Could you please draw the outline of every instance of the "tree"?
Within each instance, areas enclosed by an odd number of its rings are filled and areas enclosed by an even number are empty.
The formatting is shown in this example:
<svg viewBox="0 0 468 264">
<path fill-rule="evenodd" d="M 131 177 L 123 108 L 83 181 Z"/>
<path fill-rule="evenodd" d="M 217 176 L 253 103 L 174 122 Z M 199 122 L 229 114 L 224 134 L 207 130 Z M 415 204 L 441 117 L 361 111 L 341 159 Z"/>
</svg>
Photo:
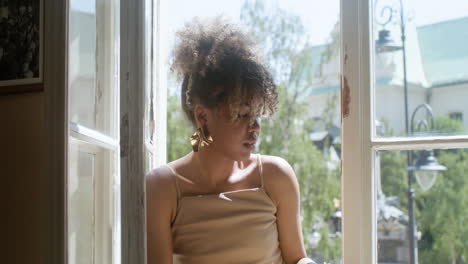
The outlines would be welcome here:
<svg viewBox="0 0 468 264">
<path fill-rule="evenodd" d="M 241 21 L 248 26 L 252 34 L 262 46 L 265 52 L 265 57 L 274 74 L 279 93 L 279 103 L 278 112 L 273 118 L 262 123 L 262 132 L 264 136 L 259 147 L 260 152 L 283 157 L 291 163 L 297 175 L 301 189 L 304 242 L 311 257 L 318 252 L 322 255 L 317 257 L 328 262 L 338 262 L 341 257 L 341 240 L 339 236 L 331 236 L 328 224 L 330 218 L 335 209 L 333 199 L 340 199 L 340 187 L 341 173 L 340 168 L 332 169 L 327 167 L 328 157 L 316 148 L 308 136 L 315 123 L 307 114 L 308 106 L 306 101 L 307 95 L 313 85 L 314 76 L 312 69 L 312 63 L 316 56 L 321 56 L 325 54 L 314 54 L 312 47 L 307 38 L 307 33 L 299 17 L 280 9 L 269 10 L 262 1 L 245 1 L 241 11 Z M 314 231 L 320 232 L 321 238 L 316 250 L 311 249 L 307 237 Z M 329 110 L 322 121 L 328 125 L 331 121 L 333 112 Z"/>
<path fill-rule="evenodd" d="M 450 150 L 439 150 L 434 153 L 440 163 L 447 167 L 447 170 L 439 175 L 435 184 L 429 191 L 425 192 L 419 190 L 420 195 L 416 202 L 417 208 L 416 215 L 419 222 L 419 228 L 422 233 L 421 243 L 419 245 L 421 263 L 448 263 L 459 264 L 468 262 L 468 224 L 468 179 L 465 174 L 468 170 L 468 149 L 454 149 Z M 461 134 L 464 130 L 463 125 L 459 120 L 455 120 L 444 116 L 437 116 L 434 121 L 434 125 L 436 133 L 450 134 Z"/>
<path fill-rule="evenodd" d="M 312 62 L 318 56 L 324 57 L 326 62 L 330 57 L 328 52 L 336 51 L 338 41 L 332 41 L 333 45 L 321 54 L 314 54 L 312 47 L 307 38 L 307 34 L 299 17 L 280 9 L 268 10 L 263 1 L 246 1 L 243 5 L 241 11 L 241 21 L 248 26 L 252 34 L 262 46 L 267 62 L 271 69 L 278 87 L 279 99 L 278 113 L 271 119 L 262 121 L 261 140 L 258 152 L 265 154 L 279 156 L 288 160 L 295 170 L 301 189 L 301 208 L 303 232 L 307 251 L 317 261 L 326 261 L 330 263 L 339 263 L 341 256 L 341 237 L 331 233 L 328 221 L 335 210 L 334 199 L 341 199 L 341 167 L 330 168 L 328 157 L 315 147 L 309 136 L 317 123 L 307 116 L 307 93 L 312 86 L 313 77 Z M 191 128 L 180 109 L 180 97 L 176 94 L 171 94 L 168 100 L 168 160 L 173 160 L 182 156 L 190 151 L 189 138 L 192 132 Z M 338 97 L 332 95 L 322 122 L 328 125 L 337 113 L 335 107 L 337 103 Z M 316 249 L 311 247 L 308 237 L 314 231 L 320 233 L 321 237 Z M 338 36 L 335 31 L 333 37 Z"/>
<path fill-rule="evenodd" d="M 429 191 L 424 191 L 415 183 L 415 213 L 417 226 L 422 235 L 421 239 L 418 244 L 419 258 L 420 263 L 451 263 L 455 264 L 466 263 L 468 259 L 468 228 L 466 224 L 468 219 L 468 179 L 465 174 L 468 169 L 468 149 L 452 149 L 435 151 L 435 156 L 440 163 L 447 167 L 447 171 L 440 173 L 433 187 Z M 400 202 L 400 210 L 406 212 L 408 207 L 407 202 L 407 162 L 405 152 L 384 152 L 381 156 L 381 172 L 382 190 L 388 196 L 397 196 Z M 462 122 L 438 115 L 434 120 L 434 130 L 430 133 L 460 134 L 463 130 Z M 413 152 L 417 155 L 417 151 Z"/>
<path fill-rule="evenodd" d="M 447 167 L 447 171 L 441 173 L 438 177 L 436 183 L 429 191 L 425 192 L 420 191 L 417 204 L 417 217 L 420 231 L 422 232 L 422 238 L 419 246 L 421 263 L 451 263 L 456 264 L 467 263 L 468 259 L 468 224 L 468 177 L 465 176 L 468 169 L 468 149 L 456 149 L 458 150 L 440 151 L 437 158 L 440 163 Z"/>
<path fill-rule="evenodd" d="M 185 117 L 180 105 L 180 97 L 176 94 L 172 94 L 168 96 L 167 123 L 167 140 L 168 138 L 167 147 L 167 160 L 172 161 L 181 157 L 185 155 L 191 151 L 190 138 L 192 131 L 192 126 L 188 120 Z"/>
</svg>

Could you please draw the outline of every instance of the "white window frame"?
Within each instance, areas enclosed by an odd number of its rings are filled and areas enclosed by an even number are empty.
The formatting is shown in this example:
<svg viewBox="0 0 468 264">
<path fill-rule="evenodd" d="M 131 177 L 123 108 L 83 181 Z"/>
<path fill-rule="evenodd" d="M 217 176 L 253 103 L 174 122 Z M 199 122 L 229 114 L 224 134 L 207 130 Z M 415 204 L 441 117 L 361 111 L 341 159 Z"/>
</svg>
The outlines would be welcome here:
<svg viewBox="0 0 468 264">
<path fill-rule="evenodd" d="M 100 161 L 95 168 L 94 188 L 101 191 L 95 193 L 93 218 L 94 224 L 93 263 L 104 263 L 121 264 L 121 250 L 120 203 L 121 199 L 120 194 L 120 121 L 119 114 L 120 110 L 119 75 L 119 52 L 101 52 L 111 45 L 115 51 L 119 49 L 118 32 L 114 31 L 115 26 L 118 30 L 120 26 L 119 15 L 115 16 L 114 12 L 120 12 L 120 2 L 116 0 L 105 1 L 101 0 L 96 0 L 96 17 L 107 20 L 105 23 L 96 23 L 96 32 L 106 33 L 96 36 L 97 43 L 96 50 L 96 91 L 101 87 L 107 90 L 102 102 L 96 105 L 96 117 L 97 127 L 92 129 L 75 122 L 70 121 L 68 114 L 69 102 L 74 98 L 69 98 L 68 67 L 65 73 L 65 91 L 63 110 L 66 127 L 64 131 L 66 135 L 65 171 L 64 194 L 64 211 L 63 215 L 64 223 L 64 252 L 63 263 L 68 263 L 68 201 L 68 187 L 67 180 L 69 175 L 68 168 L 69 158 L 68 151 L 73 143 L 76 150 L 95 155 Z M 69 31 L 68 15 L 70 11 L 70 1 L 65 1 L 65 28 L 65 32 Z M 109 225 L 111 229 L 111 240 L 101 236 Z M 64 42 L 65 46 L 65 55 L 69 53 L 69 42 L 67 38 Z M 107 247 L 111 247 L 112 255 L 107 255 L 104 251 Z M 100 132 L 102 128 L 108 129 L 108 134 Z M 69 56 L 65 56 L 65 64 L 68 65 Z M 108 35 L 112 36 L 111 40 Z"/>
<path fill-rule="evenodd" d="M 373 64 L 374 46 L 372 32 L 373 9 L 371 0 L 341 0 L 342 64 L 342 133 L 343 143 L 342 168 L 343 242 L 343 264 L 372 264 L 377 263 L 376 181 L 373 172 L 376 151 L 393 151 L 431 149 L 468 148 L 468 136 L 444 136 L 417 138 L 376 138 L 374 127 L 375 107 L 374 109 Z"/>
<path fill-rule="evenodd" d="M 152 102 L 154 106 L 166 108 L 166 89 L 155 88 L 153 96 L 150 89 L 154 87 L 164 87 L 163 70 L 154 66 L 159 64 L 161 47 L 158 40 L 162 38 L 160 31 L 156 30 L 160 28 L 161 16 L 157 16 L 163 2 L 152 0 L 137 1 L 131 0 L 121 0 L 121 62 L 120 66 L 121 80 L 121 128 L 121 156 L 122 226 L 121 234 L 122 240 L 122 264 L 146 263 L 146 253 L 145 180 L 144 176 L 149 168 L 165 163 L 166 115 L 165 111 L 153 111 L 154 121 L 150 119 L 150 110 L 146 107 Z M 154 126 L 154 141 L 150 141 L 150 126 Z M 149 165 L 146 161 L 148 156 L 152 157 Z"/>
</svg>

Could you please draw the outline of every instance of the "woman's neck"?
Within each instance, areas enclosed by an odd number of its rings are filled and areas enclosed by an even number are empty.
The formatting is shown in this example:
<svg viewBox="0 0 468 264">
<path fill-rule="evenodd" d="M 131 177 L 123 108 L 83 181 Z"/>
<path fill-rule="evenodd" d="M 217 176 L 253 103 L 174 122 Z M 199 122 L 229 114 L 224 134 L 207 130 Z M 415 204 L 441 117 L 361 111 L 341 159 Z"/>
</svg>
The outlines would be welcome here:
<svg viewBox="0 0 468 264">
<path fill-rule="evenodd" d="M 208 185 L 213 188 L 215 188 L 220 185 L 225 184 L 228 179 L 239 170 L 243 169 L 247 166 L 249 161 L 236 161 L 219 154 L 212 151 L 206 150 L 202 150 L 198 152 L 192 152 L 191 159 L 191 163 L 197 168 L 198 168 L 200 180 L 203 184 Z"/>
</svg>

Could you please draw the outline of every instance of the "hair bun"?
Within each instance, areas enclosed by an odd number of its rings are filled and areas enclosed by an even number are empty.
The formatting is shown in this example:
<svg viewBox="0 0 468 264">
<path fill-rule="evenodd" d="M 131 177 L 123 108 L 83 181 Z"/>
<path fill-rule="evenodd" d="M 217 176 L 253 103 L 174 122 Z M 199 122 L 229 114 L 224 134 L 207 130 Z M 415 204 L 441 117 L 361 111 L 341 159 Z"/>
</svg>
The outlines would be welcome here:
<svg viewBox="0 0 468 264">
<path fill-rule="evenodd" d="M 236 57 L 240 59 L 251 60 L 257 60 L 254 43 L 242 28 L 233 23 L 228 19 L 222 16 L 216 16 L 218 17 L 202 19 L 196 17 L 185 25 L 181 30 L 176 33 L 176 46 L 173 53 L 173 57 L 172 70 L 180 77 L 199 75 L 203 78 L 208 70 L 215 71 L 223 71 L 222 59 L 230 57 Z"/>
<path fill-rule="evenodd" d="M 216 17 L 204 19 L 195 18 L 184 26 L 181 30 L 176 33 L 176 45 L 173 52 L 171 70 L 176 73 L 178 78 L 183 80 L 181 92 L 181 101 L 182 107 L 190 121 L 194 124 L 193 110 L 196 103 L 200 103 L 210 108 L 214 108 L 223 105 L 228 105 L 232 121 L 237 118 L 240 107 L 244 104 L 250 105 L 250 116 L 254 118 L 261 115 L 267 116 L 276 111 L 277 97 L 276 86 L 270 73 L 257 54 L 260 54 L 254 41 L 240 26 L 221 16 Z"/>
</svg>

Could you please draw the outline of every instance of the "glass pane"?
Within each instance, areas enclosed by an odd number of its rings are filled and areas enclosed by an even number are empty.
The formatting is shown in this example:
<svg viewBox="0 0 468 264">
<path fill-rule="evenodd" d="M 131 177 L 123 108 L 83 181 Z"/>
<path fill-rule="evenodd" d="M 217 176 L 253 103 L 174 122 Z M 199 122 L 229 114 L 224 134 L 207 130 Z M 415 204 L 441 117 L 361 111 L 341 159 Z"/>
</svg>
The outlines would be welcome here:
<svg viewBox="0 0 468 264">
<path fill-rule="evenodd" d="M 260 45 L 264 56 L 272 72 L 280 94 L 278 112 L 272 120 L 263 120 L 261 124 L 260 143 L 254 152 L 283 157 L 293 165 L 301 186 L 302 219 L 304 240 L 308 254 L 318 263 L 341 263 L 341 212 L 340 208 L 341 186 L 341 175 L 340 158 L 341 154 L 340 89 L 340 42 L 339 9 L 340 1 L 321 1 L 319 9 L 316 2 L 304 0 L 258 1 L 219 1 L 215 0 L 193 1 L 174 0 L 169 2 L 169 50 L 173 49 L 175 32 L 194 17 L 211 17 L 222 14 L 247 28 Z M 168 124 L 167 160 L 171 161 L 179 158 L 191 151 L 190 139 L 193 129 L 181 110 L 180 99 L 181 82 L 168 72 Z"/>
<path fill-rule="evenodd" d="M 145 173 L 147 173 L 151 171 L 154 167 L 154 155 L 150 150 L 146 150 L 145 153 Z"/>
<path fill-rule="evenodd" d="M 373 25 L 375 45 L 374 62 L 375 68 L 375 95 L 374 99 L 375 111 L 375 134 L 379 137 L 456 135 L 468 135 L 468 105 L 466 101 L 468 95 L 468 46 L 466 41 L 468 37 L 468 2 L 464 0 L 450 0 L 446 1 L 426 0 L 399 0 L 375 0 L 374 5 L 374 21 Z"/>
<path fill-rule="evenodd" d="M 377 181 L 377 195 L 378 263 L 417 263 L 421 264 L 442 263 L 468 263 L 468 228 L 467 224 L 468 208 L 468 178 L 466 174 L 468 170 L 468 149 L 452 149 L 448 150 L 394 151 L 376 152 L 375 173 Z M 414 237 L 414 243 L 410 243 L 410 237 Z"/>
<path fill-rule="evenodd" d="M 71 0 L 69 16 L 69 115 L 70 121 L 110 136 L 116 136 L 119 122 L 119 115 L 117 97 L 119 81 L 119 1 L 113 0 Z M 119 168 L 118 157 L 116 153 L 70 137 L 68 192 L 69 249 L 69 263 L 119 263 L 120 245 L 120 217 Z"/>
<path fill-rule="evenodd" d="M 95 0 L 88 0 L 84 1 L 72 0 L 70 2 L 69 27 L 69 76 L 70 110 L 70 120 L 81 124 L 90 128 L 96 128 L 96 120 L 94 111 L 96 102 L 96 15 Z"/>
<path fill-rule="evenodd" d="M 68 191 L 68 237 L 69 245 L 68 249 L 69 263 L 112 263 L 112 248 L 114 236 L 119 234 L 113 234 L 114 220 L 118 223 L 119 219 L 115 219 L 115 210 L 114 206 L 119 204 L 114 200 L 120 198 L 115 196 L 114 190 L 119 184 L 115 181 L 116 177 L 116 166 L 115 157 L 116 153 L 79 141 L 70 139 L 69 162 Z"/>
<path fill-rule="evenodd" d="M 115 51 L 117 47 L 116 42 L 118 38 L 118 24 L 114 23 L 116 9 L 114 1 L 78 0 L 70 0 L 69 27 L 69 112 L 71 121 L 111 136 L 116 135 L 115 106 L 116 98 L 115 94 L 118 83 L 117 75 L 118 63 L 118 55 Z"/>
<path fill-rule="evenodd" d="M 95 166 L 95 155 L 90 153 L 80 152 L 77 147 L 72 145 L 69 154 L 68 200 L 68 259 L 70 264 L 80 263 L 87 264 L 93 264 L 94 235 L 95 217 L 94 199 L 95 197 L 94 190 Z"/>
</svg>

